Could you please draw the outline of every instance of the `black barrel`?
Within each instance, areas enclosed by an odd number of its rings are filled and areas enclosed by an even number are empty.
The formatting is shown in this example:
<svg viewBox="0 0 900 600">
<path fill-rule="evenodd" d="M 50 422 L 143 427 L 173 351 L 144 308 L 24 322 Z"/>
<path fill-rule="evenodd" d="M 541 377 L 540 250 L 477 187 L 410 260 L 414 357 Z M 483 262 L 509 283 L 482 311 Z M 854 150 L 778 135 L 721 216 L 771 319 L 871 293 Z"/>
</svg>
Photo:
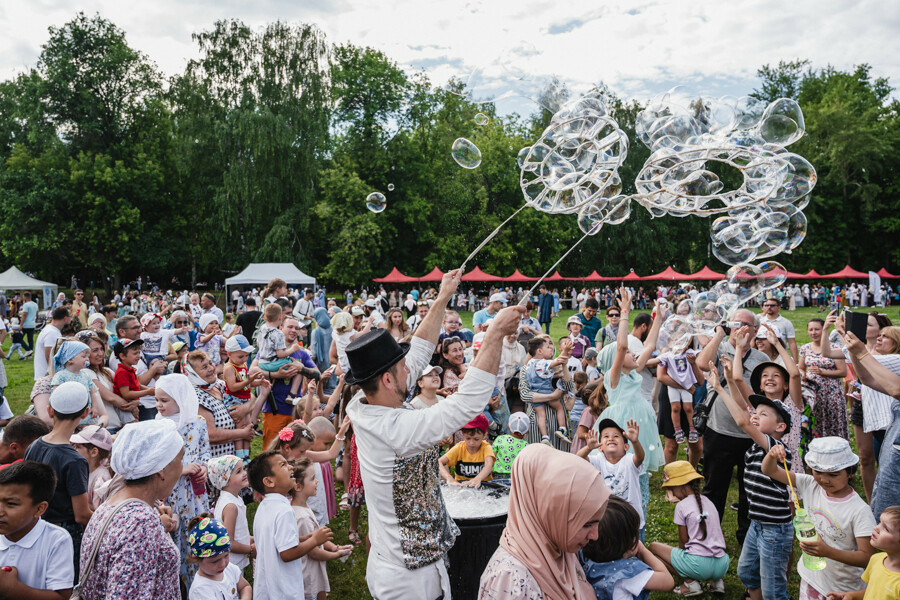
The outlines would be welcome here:
<svg viewBox="0 0 900 600">
<path fill-rule="evenodd" d="M 507 514 L 478 519 L 454 519 L 461 532 L 454 545 L 448 553 L 449 565 L 448 573 L 453 600 L 473 600 L 477 598 L 480 578 L 483 572 L 499 544 L 501 535 L 506 525 Z"/>
</svg>

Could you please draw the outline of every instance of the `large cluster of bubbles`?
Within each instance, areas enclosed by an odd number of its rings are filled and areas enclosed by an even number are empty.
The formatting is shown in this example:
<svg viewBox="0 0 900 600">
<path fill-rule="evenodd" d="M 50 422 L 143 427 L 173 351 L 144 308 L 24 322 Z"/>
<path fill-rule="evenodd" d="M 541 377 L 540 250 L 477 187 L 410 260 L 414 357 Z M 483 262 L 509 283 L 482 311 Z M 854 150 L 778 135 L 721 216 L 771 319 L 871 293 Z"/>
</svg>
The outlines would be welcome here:
<svg viewBox="0 0 900 600">
<path fill-rule="evenodd" d="M 683 101 L 672 91 L 655 98 L 639 115 L 636 126 L 637 135 L 652 151 L 636 180 L 636 200 L 655 216 L 719 216 L 711 225 L 712 251 L 725 264 L 734 265 L 791 251 L 805 238 L 807 221 L 801 210 L 809 203 L 809 195 L 817 180 L 816 171 L 806 159 L 784 148 L 804 136 L 805 126 L 801 109 L 794 100 L 782 98 L 768 104 L 749 97 L 697 98 Z M 725 191 L 723 181 L 706 167 L 712 162 L 723 163 L 737 169 L 743 177 L 741 186 Z"/>
<path fill-rule="evenodd" d="M 598 94 L 589 94 L 568 103 L 556 112 L 538 140 L 531 146 L 520 151 L 517 160 L 521 171 L 520 186 L 527 204 L 537 210 L 552 214 L 578 214 L 579 227 L 587 235 L 595 235 L 604 223 L 617 224 L 627 219 L 630 214 L 630 199 L 620 194 L 623 185 L 617 171 L 627 156 L 628 138 L 608 112 L 604 99 Z"/>
<path fill-rule="evenodd" d="M 705 335 L 712 336 L 716 326 L 730 319 L 735 312 L 746 302 L 767 291 L 778 287 L 786 281 L 787 270 L 777 262 L 766 261 L 756 265 L 748 264 L 735 265 L 728 270 L 724 279 L 707 291 L 699 293 L 695 298 L 681 302 L 663 324 L 659 339 L 666 352 L 680 353 L 694 336 Z"/>
</svg>

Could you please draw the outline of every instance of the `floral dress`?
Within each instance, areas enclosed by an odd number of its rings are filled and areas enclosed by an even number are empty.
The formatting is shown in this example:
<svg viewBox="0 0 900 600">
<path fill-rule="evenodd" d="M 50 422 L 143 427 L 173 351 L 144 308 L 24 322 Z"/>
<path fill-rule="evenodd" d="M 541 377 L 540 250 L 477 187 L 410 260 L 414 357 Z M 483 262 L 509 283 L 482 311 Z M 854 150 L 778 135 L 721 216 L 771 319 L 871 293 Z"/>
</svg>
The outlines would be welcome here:
<svg viewBox="0 0 900 600">
<path fill-rule="evenodd" d="M 96 560 L 81 590 L 83 597 L 93 600 L 181 600 L 178 579 L 179 550 L 163 527 L 158 511 L 143 502 L 133 502 L 117 511 L 102 538 Z M 80 566 L 83 573 L 106 517 L 115 507 L 107 502 L 101 505 L 93 514 L 85 530 L 80 558 Z"/>
<path fill-rule="evenodd" d="M 179 527 L 172 535 L 181 552 L 180 578 L 189 591 L 198 566 L 184 561 L 190 554 L 190 548 L 187 539 L 187 527 L 192 518 L 210 510 L 207 494 L 198 495 L 194 493 L 190 477 L 182 476 L 177 481 L 166 503 L 179 518 Z M 183 466 L 193 463 L 205 465 L 211 457 L 210 446 L 206 422 L 203 417 L 197 416 L 196 420 L 187 424 L 180 430 L 185 444 L 182 462 Z"/>
<path fill-rule="evenodd" d="M 480 578 L 479 599 L 486 600 L 543 600 L 544 597 L 538 583 L 525 564 L 510 554 L 503 546 L 499 546 L 495 552 Z"/>
<path fill-rule="evenodd" d="M 846 403 L 839 378 L 827 377 L 817 374 L 807 374 L 805 385 L 811 388 L 814 392 L 813 413 L 815 418 L 813 437 L 838 436 L 849 440 L 849 430 Z M 835 370 L 836 366 L 834 360 L 814 351 L 812 344 L 808 343 L 801 347 L 799 352 L 807 367 L 815 366 L 822 370 Z"/>
</svg>

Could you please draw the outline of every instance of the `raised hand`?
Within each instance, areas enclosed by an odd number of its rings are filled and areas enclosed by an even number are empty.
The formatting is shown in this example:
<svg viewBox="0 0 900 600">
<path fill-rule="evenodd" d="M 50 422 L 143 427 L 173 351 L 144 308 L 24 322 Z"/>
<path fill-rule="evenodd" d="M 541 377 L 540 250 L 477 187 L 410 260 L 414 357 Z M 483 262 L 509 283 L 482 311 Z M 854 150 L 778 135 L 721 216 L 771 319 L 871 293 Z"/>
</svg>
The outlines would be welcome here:
<svg viewBox="0 0 900 600">
<path fill-rule="evenodd" d="M 626 426 L 627 424 L 627 429 L 624 435 L 629 442 L 633 443 L 638 441 L 639 435 L 639 426 L 635 420 L 628 420 Z"/>
</svg>

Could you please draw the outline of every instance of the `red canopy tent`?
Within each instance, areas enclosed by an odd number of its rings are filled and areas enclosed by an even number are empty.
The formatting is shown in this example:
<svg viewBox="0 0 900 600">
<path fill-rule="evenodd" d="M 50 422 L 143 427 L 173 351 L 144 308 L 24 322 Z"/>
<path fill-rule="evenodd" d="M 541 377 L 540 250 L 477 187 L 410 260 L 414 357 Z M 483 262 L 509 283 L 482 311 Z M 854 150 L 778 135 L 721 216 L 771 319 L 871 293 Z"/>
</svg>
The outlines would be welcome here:
<svg viewBox="0 0 900 600">
<path fill-rule="evenodd" d="M 689 275 L 684 276 L 683 280 L 700 281 L 708 281 L 719 280 L 723 278 L 725 275 L 714 271 L 705 265 L 702 269 Z"/>
<path fill-rule="evenodd" d="M 886 269 L 882 267 L 877 273 L 882 279 L 900 279 L 900 276 L 889 273 Z"/>
<path fill-rule="evenodd" d="M 517 268 L 511 276 L 502 279 L 506 282 L 511 282 L 509 283 L 518 282 L 530 282 L 537 281 L 537 277 L 531 277 L 525 276 Z"/>
<path fill-rule="evenodd" d="M 841 270 L 832 274 L 821 275 L 821 278 L 826 279 L 836 279 L 859 278 L 868 279 L 868 274 L 854 269 L 847 265 Z"/>
<path fill-rule="evenodd" d="M 423 282 L 440 282 L 444 274 L 438 267 L 434 267 L 434 269 L 427 274 L 423 276 L 418 278 L 418 281 Z"/>
<path fill-rule="evenodd" d="M 560 281 L 564 281 L 568 279 L 569 278 L 564 278 L 557 270 L 551 275 L 545 278 L 544 281 L 547 282 L 554 281 L 552 282 Z"/>
<path fill-rule="evenodd" d="M 687 276 L 674 270 L 670 265 L 665 270 L 659 273 L 642 277 L 641 280 L 648 281 L 660 281 L 664 280 L 681 281 L 685 280 Z"/>
<path fill-rule="evenodd" d="M 798 280 L 810 278 L 806 275 L 808 274 L 798 273 L 788 271 L 786 275 L 786 280 Z"/>
<path fill-rule="evenodd" d="M 606 281 L 610 281 L 614 278 L 609 277 L 605 277 L 598 274 L 595 269 L 591 274 L 582 279 L 585 281 L 594 282 Z"/>
<path fill-rule="evenodd" d="M 646 278 L 639 277 L 633 270 L 625 276 L 621 278 L 609 278 L 610 280 L 625 281 L 640 281 Z"/>
<path fill-rule="evenodd" d="M 380 283 L 407 283 L 420 281 L 416 278 L 402 274 L 395 266 L 388 275 L 382 278 L 374 278 L 373 281 Z"/>
<path fill-rule="evenodd" d="M 505 280 L 500 277 L 488 274 L 483 271 L 476 265 L 470 272 L 462 276 L 461 280 L 468 282 L 501 282 Z"/>
</svg>

